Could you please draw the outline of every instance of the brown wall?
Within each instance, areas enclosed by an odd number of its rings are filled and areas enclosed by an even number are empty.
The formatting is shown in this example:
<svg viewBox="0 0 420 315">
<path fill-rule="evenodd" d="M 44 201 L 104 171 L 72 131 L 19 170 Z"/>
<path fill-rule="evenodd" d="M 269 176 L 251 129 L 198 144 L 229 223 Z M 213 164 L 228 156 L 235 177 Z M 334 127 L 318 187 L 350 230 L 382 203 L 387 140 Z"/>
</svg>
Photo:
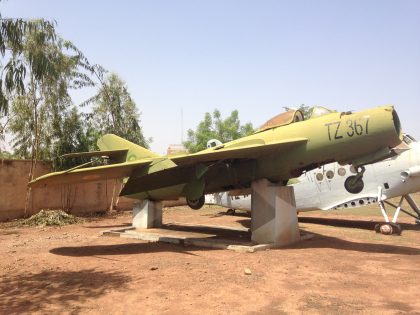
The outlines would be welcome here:
<svg viewBox="0 0 420 315">
<path fill-rule="evenodd" d="M 68 209 L 71 213 L 80 214 L 102 211 L 109 209 L 110 207 L 115 185 L 115 201 L 121 188 L 120 184 L 114 180 L 101 181 L 79 184 L 33 189 L 32 196 L 28 210 L 28 215 L 34 214 L 42 209 Z M 24 213 L 27 181 L 31 162 L 27 160 L 0 160 L 0 221 L 8 220 L 23 217 Z M 51 164 L 38 161 L 36 177 L 51 172 Z M 133 202 L 134 200 L 126 198 L 119 198 L 117 209 L 121 210 L 132 209 Z"/>
</svg>

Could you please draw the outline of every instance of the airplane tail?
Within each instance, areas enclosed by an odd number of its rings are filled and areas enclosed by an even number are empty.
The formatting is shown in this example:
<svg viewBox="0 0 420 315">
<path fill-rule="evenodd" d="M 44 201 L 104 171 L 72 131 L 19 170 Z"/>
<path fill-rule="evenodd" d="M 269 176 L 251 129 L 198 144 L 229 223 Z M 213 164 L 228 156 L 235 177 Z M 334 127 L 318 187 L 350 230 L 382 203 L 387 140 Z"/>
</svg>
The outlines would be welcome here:
<svg viewBox="0 0 420 315">
<path fill-rule="evenodd" d="M 147 158 L 157 158 L 161 156 L 155 153 L 140 146 L 122 138 L 113 134 L 107 134 L 98 139 L 97 144 L 101 151 L 122 150 L 128 150 L 126 157 L 126 161 L 132 161 L 139 160 Z"/>
</svg>

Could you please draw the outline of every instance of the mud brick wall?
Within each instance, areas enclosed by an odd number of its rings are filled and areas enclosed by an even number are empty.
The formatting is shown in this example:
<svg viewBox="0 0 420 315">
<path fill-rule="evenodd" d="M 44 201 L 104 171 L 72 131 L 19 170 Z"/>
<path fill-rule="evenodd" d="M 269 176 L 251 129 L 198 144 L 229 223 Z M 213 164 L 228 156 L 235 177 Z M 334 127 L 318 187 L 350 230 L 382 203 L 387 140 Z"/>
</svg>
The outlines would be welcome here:
<svg viewBox="0 0 420 315">
<path fill-rule="evenodd" d="M 102 211 L 109 209 L 112 201 L 113 193 L 115 193 L 114 200 L 114 205 L 122 185 L 114 180 L 103 180 L 101 181 L 91 182 L 82 184 L 64 185 L 59 186 L 33 189 L 28 209 L 28 214 L 31 215 L 43 209 L 68 209 L 71 213 L 78 214 L 84 214 Z M 27 160 L 0 160 L 0 221 L 10 220 L 23 217 L 24 213 L 27 181 L 31 162 Z M 119 198 L 116 208 L 119 210 L 127 210 L 132 208 L 134 200 L 127 198 Z M 37 172 L 36 177 L 51 172 L 51 164 L 39 161 L 37 164 Z"/>
</svg>

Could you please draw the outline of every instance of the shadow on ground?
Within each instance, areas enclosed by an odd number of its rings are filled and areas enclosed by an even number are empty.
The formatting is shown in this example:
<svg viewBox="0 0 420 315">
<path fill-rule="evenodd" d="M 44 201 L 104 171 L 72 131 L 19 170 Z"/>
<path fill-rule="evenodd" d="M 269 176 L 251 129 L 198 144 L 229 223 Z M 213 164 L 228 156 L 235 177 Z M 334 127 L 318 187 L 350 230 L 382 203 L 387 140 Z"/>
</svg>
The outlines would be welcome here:
<svg viewBox="0 0 420 315">
<path fill-rule="evenodd" d="M 370 230 L 374 230 L 374 226 L 378 223 L 383 223 L 385 222 L 371 221 L 362 220 L 344 219 L 324 218 L 314 217 L 299 217 L 298 220 L 303 223 L 308 223 L 324 225 L 339 227 L 345 227 L 363 229 Z M 399 223 L 403 230 L 415 230 L 420 231 L 420 225 L 417 224 Z"/>
<path fill-rule="evenodd" d="M 412 247 L 395 245 L 375 243 L 363 242 L 354 242 L 334 237 L 322 235 L 317 233 L 309 232 L 315 236 L 312 240 L 300 242 L 296 244 L 284 247 L 290 249 L 297 249 L 320 248 L 328 248 L 340 250 L 351 251 L 355 251 L 367 253 L 392 254 L 403 255 L 420 255 L 420 249 Z"/>
<path fill-rule="evenodd" d="M 105 245 L 96 245 L 65 247 L 61 247 L 50 250 L 51 254 L 74 257 L 95 256 L 131 255 L 161 252 L 174 252 L 189 255 L 195 255 L 193 251 L 201 251 L 218 250 L 213 248 L 194 246 L 184 247 L 184 245 L 163 243 L 147 243 L 134 241 L 133 243 Z M 313 234 L 314 238 L 311 240 L 305 240 L 291 246 L 284 247 L 290 249 L 327 248 L 349 251 L 355 251 L 367 253 L 400 254 L 398 255 L 420 255 L 420 249 L 412 247 L 389 244 L 372 243 L 367 241 L 361 242 L 355 242 L 302 230 L 301 232 Z M 196 232 L 207 232 L 212 231 L 213 236 L 202 238 L 195 236 L 190 239 L 203 240 L 216 242 L 225 241 L 230 244 L 237 244 L 250 241 L 250 233 L 245 231 L 233 231 L 228 229 L 199 226 L 167 225 L 167 231 L 172 230 Z"/>
<path fill-rule="evenodd" d="M 77 257 L 94 256 L 104 256 L 127 255 L 142 254 L 160 252 L 175 252 L 183 254 L 196 256 L 190 252 L 191 248 L 185 248 L 181 246 L 173 244 L 157 243 L 144 243 L 139 241 L 139 242 L 124 244 L 100 245 L 93 245 L 55 248 L 50 250 L 50 253 L 63 256 Z M 195 246 L 194 249 L 198 249 Z"/>
<path fill-rule="evenodd" d="M 77 312 L 77 302 L 81 302 L 101 296 L 108 290 L 123 289 L 131 278 L 120 272 L 107 272 L 97 271 L 93 269 L 86 269 L 77 271 L 46 271 L 34 274 L 24 274 L 12 276 L 6 276 L 0 280 L 0 314 L 13 314 L 32 313 L 36 312 L 43 313 L 48 305 L 61 305 L 60 312 L 71 313 L 72 311 Z M 56 309 L 49 311 L 56 312 Z"/>
</svg>

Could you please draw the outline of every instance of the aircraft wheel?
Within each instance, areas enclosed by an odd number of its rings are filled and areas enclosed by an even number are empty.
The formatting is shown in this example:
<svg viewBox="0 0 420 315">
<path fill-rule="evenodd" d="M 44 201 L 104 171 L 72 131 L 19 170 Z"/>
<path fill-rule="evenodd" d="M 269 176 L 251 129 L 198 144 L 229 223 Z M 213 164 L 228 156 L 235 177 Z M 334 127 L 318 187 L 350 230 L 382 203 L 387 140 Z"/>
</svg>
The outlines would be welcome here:
<svg viewBox="0 0 420 315">
<path fill-rule="evenodd" d="M 201 209 L 205 202 L 205 197 L 204 195 L 199 198 L 200 199 L 192 200 L 187 198 L 186 200 L 189 207 L 195 210 Z"/>
<path fill-rule="evenodd" d="M 349 176 L 345 181 L 344 185 L 346 190 L 351 193 L 356 194 L 360 193 L 363 189 L 364 187 L 364 183 L 362 179 L 363 178 L 360 178 L 356 181 L 353 180 L 357 177 L 354 175 L 351 176 Z"/>
<path fill-rule="evenodd" d="M 235 214 L 235 209 L 228 209 L 226 213 L 228 215 L 234 216 Z"/>
<path fill-rule="evenodd" d="M 391 235 L 393 232 L 393 227 L 389 224 L 384 224 L 380 226 L 380 232 L 385 235 Z"/>
<path fill-rule="evenodd" d="M 401 235 L 402 231 L 402 229 L 400 225 L 398 224 L 394 224 L 392 225 L 393 227 L 393 233 L 397 235 Z"/>
</svg>

